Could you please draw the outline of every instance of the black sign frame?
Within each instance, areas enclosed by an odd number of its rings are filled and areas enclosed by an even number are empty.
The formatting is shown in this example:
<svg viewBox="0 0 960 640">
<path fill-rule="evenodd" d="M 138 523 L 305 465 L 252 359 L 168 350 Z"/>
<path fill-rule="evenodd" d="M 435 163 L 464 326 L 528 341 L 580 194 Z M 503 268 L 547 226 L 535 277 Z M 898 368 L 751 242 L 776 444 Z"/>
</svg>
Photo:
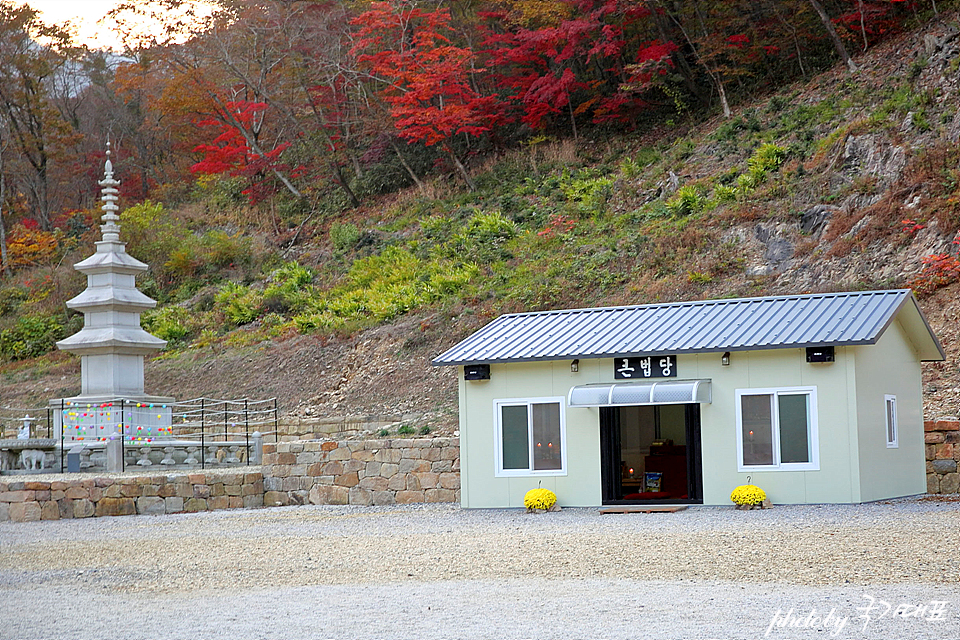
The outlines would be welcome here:
<svg viewBox="0 0 960 640">
<path fill-rule="evenodd" d="M 631 357 L 624 358 L 622 357 L 614 358 L 614 380 L 630 380 L 664 378 L 672 378 L 677 377 L 677 355 L 663 355 L 661 356 Z"/>
</svg>

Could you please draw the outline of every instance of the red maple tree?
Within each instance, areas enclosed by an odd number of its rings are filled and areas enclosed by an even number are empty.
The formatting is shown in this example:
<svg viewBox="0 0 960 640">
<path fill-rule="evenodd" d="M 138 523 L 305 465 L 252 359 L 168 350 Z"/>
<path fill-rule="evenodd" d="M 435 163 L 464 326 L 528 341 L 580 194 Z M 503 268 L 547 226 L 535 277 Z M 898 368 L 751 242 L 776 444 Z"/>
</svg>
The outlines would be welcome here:
<svg viewBox="0 0 960 640">
<path fill-rule="evenodd" d="M 266 176 L 268 169 L 280 167 L 280 156 L 290 145 L 284 142 L 263 153 L 256 153 L 251 150 L 247 138 L 237 125 L 249 130 L 255 129 L 262 120 L 267 107 L 266 103 L 246 101 L 231 101 L 226 103 L 226 108 L 230 110 L 230 118 L 222 117 L 212 117 L 196 122 L 199 127 L 211 129 L 218 133 L 211 143 L 194 146 L 194 152 L 202 154 L 204 158 L 190 167 L 190 172 L 202 174 L 226 174 L 250 178 L 250 186 L 243 192 L 254 202 L 260 201 L 274 190 L 267 185 Z M 235 121 L 238 125 L 229 124 Z"/>
<path fill-rule="evenodd" d="M 382 83 L 381 95 L 390 106 L 390 113 L 399 135 L 411 142 L 420 142 L 427 146 L 440 145 L 453 162 L 464 181 L 473 189 L 473 184 L 462 163 L 450 143 L 455 135 L 478 136 L 487 132 L 501 119 L 497 96 L 481 95 L 470 80 L 484 70 L 475 66 L 475 55 L 470 49 L 453 45 L 450 12 L 446 9 L 426 10 L 404 2 L 399 4 L 377 3 L 353 21 L 358 30 L 353 51 L 359 54 L 358 61 L 367 67 L 370 74 Z"/>
</svg>

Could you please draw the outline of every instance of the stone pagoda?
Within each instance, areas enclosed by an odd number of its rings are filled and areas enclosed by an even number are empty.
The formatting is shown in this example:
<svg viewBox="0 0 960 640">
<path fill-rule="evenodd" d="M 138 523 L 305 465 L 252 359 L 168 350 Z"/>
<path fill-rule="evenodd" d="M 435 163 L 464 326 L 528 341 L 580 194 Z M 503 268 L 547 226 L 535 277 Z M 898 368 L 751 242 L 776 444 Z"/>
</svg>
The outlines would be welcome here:
<svg viewBox="0 0 960 640">
<path fill-rule="evenodd" d="M 156 302 L 136 288 L 135 276 L 149 269 L 147 265 L 127 254 L 119 235 L 117 196 L 119 183 L 114 177 L 108 141 L 104 179 L 98 183 L 102 188 L 103 211 L 102 240 L 96 243 L 96 253 L 75 265 L 75 269 L 87 276 L 87 288 L 65 305 L 84 314 L 84 326 L 79 332 L 57 343 L 59 349 L 75 353 L 81 357 L 82 380 L 80 396 L 50 401 L 57 417 L 58 438 L 62 427 L 64 439 L 69 441 L 102 442 L 136 434 L 136 428 L 149 423 L 151 435 L 155 428 L 169 427 L 172 398 L 145 395 L 144 390 L 144 356 L 162 349 L 167 343 L 145 331 L 140 324 L 140 313 L 156 306 Z"/>
</svg>

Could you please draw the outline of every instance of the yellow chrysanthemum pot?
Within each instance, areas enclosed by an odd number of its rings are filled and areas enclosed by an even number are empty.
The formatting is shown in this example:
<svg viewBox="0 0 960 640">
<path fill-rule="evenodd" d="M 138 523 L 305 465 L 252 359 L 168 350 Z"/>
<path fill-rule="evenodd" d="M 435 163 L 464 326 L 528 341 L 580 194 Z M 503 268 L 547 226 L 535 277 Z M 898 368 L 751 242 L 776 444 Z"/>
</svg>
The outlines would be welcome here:
<svg viewBox="0 0 960 640">
<path fill-rule="evenodd" d="M 525 494 L 524 501 L 524 505 L 528 511 L 546 511 L 551 509 L 557 504 L 557 497 L 553 492 L 547 489 L 537 488 L 529 491 Z"/>
<path fill-rule="evenodd" d="M 769 505 L 765 492 L 760 488 L 751 484 L 747 484 L 736 487 L 733 491 L 730 496 L 731 501 L 735 503 L 738 508 L 762 508 Z"/>
</svg>

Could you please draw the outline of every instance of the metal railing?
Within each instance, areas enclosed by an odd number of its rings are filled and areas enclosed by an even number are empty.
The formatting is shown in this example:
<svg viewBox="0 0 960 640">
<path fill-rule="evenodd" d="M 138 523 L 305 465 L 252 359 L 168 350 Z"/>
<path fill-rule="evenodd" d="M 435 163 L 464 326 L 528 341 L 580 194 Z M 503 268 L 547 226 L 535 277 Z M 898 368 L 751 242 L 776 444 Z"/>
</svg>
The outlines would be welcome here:
<svg viewBox="0 0 960 640">
<path fill-rule="evenodd" d="M 60 471 L 66 471 L 68 450 L 74 445 L 82 445 L 89 456 L 92 451 L 104 449 L 113 441 L 120 440 L 120 469 L 125 470 L 130 463 L 127 456 L 140 457 L 136 464 L 150 465 L 149 456 L 167 452 L 160 464 L 195 465 L 205 469 L 208 465 L 222 463 L 220 451 L 224 449 L 227 463 L 237 464 L 241 449 L 246 466 L 251 464 L 252 437 L 258 432 L 262 438 L 273 436 L 275 441 L 279 439 L 279 409 L 277 399 L 255 400 L 247 398 L 229 400 L 200 397 L 190 400 L 166 403 L 150 403 L 122 398 L 96 403 L 81 403 L 64 399 L 47 407 L 26 409 L 0 406 L 0 438 L 23 437 L 25 420 L 29 419 L 29 438 L 39 438 L 45 433 L 47 440 L 58 440 Z M 168 449 L 188 449 L 186 459 L 176 462 Z M 190 451 L 191 447 L 200 456 L 198 461 Z"/>
</svg>

